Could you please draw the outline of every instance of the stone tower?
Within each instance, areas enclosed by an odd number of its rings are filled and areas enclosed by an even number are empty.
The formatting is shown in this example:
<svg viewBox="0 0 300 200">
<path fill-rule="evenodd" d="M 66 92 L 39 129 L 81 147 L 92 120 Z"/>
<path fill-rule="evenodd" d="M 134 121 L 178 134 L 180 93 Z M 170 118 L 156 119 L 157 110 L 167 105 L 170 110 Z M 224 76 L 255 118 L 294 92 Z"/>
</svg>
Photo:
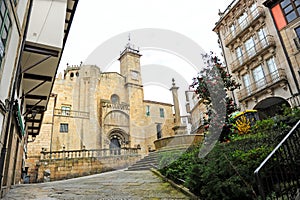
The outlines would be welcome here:
<svg viewBox="0 0 300 200">
<path fill-rule="evenodd" d="M 143 119 L 145 118 L 145 110 L 143 101 L 144 97 L 144 93 L 143 88 L 141 74 L 140 59 L 141 55 L 138 50 L 133 47 L 129 42 L 129 41 L 124 50 L 120 55 L 119 62 L 120 60 L 120 71 L 121 75 L 125 77 L 125 88 L 127 96 L 127 101 L 129 105 L 130 109 L 130 128 L 131 144 L 142 144 L 145 140 L 146 136 L 144 132 L 145 131 L 143 127 L 145 122 Z"/>
</svg>

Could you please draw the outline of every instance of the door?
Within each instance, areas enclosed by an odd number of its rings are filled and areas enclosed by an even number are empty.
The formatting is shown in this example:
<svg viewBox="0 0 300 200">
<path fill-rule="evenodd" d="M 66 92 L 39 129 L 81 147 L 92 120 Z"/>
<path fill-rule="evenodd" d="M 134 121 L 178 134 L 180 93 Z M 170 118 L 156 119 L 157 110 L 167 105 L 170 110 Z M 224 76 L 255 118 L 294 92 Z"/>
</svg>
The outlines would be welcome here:
<svg viewBox="0 0 300 200">
<path fill-rule="evenodd" d="M 119 140 L 117 137 L 115 137 L 111 139 L 110 144 L 110 153 L 113 155 L 120 155 L 120 151 L 121 147 Z"/>
</svg>

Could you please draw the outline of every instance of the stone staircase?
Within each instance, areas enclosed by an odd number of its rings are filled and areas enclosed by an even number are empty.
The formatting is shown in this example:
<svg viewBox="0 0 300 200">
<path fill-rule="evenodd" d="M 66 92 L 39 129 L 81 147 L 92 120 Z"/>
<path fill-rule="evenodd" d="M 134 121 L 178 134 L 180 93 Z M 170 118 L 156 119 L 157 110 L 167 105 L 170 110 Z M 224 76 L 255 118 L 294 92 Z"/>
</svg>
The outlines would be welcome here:
<svg viewBox="0 0 300 200">
<path fill-rule="evenodd" d="M 128 167 L 127 171 L 147 170 L 150 170 L 150 168 L 158 168 L 160 154 L 167 153 L 174 153 L 174 157 L 177 153 L 177 156 L 180 156 L 180 154 L 186 151 L 186 147 L 177 147 L 175 148 L 164 148 L 150 153 L 142 159 L 138 161 L 134 164 L 129 167 Z"/>
<path fill-rule="evenodd" d="M 138 161 L 134 164 L 129 167 L 128 167 L 127 171 L 131 171 L 146 170 L 150 170 L 150 168 L 157 168 L 158 164 L 158 152 L 154 151 L 155 152 L 151 152 L 146 156 L 142 159 Z"/>
</svg>

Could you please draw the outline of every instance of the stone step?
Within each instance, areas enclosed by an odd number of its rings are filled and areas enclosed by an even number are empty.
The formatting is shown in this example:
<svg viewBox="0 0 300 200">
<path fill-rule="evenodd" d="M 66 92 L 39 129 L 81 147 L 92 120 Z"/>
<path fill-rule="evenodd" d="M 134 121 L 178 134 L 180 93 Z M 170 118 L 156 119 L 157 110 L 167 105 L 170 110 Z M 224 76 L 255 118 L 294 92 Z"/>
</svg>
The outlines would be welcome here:
<svg viewBox="0 0 300 200">
<path fill-rule="evenodd" d="M 145 170 L 150 170 L 150 168 L 156 168 L 156 166 L 150 165 L 146 165 L 142 166 L 135 166 L 127 167 L 129 168 L 125 171 L 130 171 Z"/>
<path fill-rule="evenodd" d="M 158 151 L 152 152 L 151 152 L 146 156 L 142 159 L 138 161 L 134 164 L 132 166 L 128 167 L 127 171 L 145 170 L 150 170 L 150 168 L 155 168 L 158 166 L 160 153 L 173 152 L 183 152 L 187 149 L 183 148 L 184 149 L 178 148 L 165 148 L 167 149 L 162 149 Z"/>
</svg>

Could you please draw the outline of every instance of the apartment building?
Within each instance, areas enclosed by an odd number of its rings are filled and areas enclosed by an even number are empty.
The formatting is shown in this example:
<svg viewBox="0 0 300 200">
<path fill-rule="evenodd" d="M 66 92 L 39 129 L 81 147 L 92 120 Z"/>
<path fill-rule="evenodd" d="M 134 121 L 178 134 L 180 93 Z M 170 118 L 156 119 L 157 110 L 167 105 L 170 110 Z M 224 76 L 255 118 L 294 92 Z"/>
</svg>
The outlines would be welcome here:
<svg viewBox="0 0 300 200">
<path fill-rule="evenodd" d="M 219 12 L 220 19 L 216 24 L 213 31 L 217 33 L 219 38 L 219 44 L 222 49 L 225 62 L 229 71 L 242 85 L 240 89 L 233 94 L 241 110 L 252 109 L 257 109 L 261 118 L 274 115 L 279 111 L 282 104 L 289 106 L 299 106 L 299 88 L 298 84 L 299 76 L 295 74 L 295 69 L 287 55 L 287 50 L 274 23 L 272 15 L 268 8 L 263 5 L 264 1 L 258 0 L 234 0 L 226 9 L 224 12 Z"/>
<path fill-rule="evenodd" d="M 50 1 L 46 0 L 2 0 L 0 3 L 0 34 L 1 38 L 0 43 L 0 149 L 1 153 L 0 162 L 0 198 L 8 191 L 11 185 L 17 184 L 23 182 L 26 171 L 25 165 L 27 152 L 27 142 L 33 139 L 39 133 L 44 111 L 47 105 L 57 69 L 68 35 L 78 1 L 76 0 L 54 0 Z"/>
</svg>

